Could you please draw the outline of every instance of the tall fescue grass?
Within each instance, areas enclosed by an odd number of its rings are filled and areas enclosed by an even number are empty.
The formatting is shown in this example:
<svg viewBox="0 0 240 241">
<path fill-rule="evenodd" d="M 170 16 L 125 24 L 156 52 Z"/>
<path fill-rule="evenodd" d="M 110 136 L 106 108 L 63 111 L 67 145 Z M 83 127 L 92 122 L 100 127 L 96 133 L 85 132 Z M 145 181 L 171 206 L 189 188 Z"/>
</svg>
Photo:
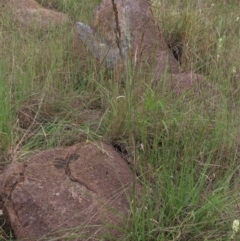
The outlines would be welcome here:
<svg viewBox="0 0 240 241">
<path fill-rule="evenodd" d="M 141 78 L 130 69 L 121 83 L 115 80 L 114 75 L 106 74 L 105 70 L 97 69 L 91 56 L 82 63 L 83 59 L 72 55 L 72 32 L 67 25 L 46 31 L 36 29 L 28 30 L 20 27 L 11 20 L 11 13 L 1 13 L 0 24 L 1 47 L 0 84 L 0 143 L 2 155 L 9 154 L 20 160 L 24 159 L 33 152 L 61 146 L 67 146 L 83 140 L 101 139 L 112 144 L 127 158 L 143 187 L 143 196 L 131 204 L 131 214 L 120 240 L 136 241 L 195 240 L 230 240 L 232 220 L 239 218 L 238 200 L 239 174 L 239 95 L 240 71 L 239 67 L 240 45 L 240 11 L 239 1 L 193 1 L 181 0 L 170 1 L 153 1 L 153 10 L 162 26 L 165 38 L 170 45 L 181 51 L 181 66 L 184 71 L 193 71 L 206 76 L 206 80 L 214 90 L 203 88 L 203 93 L 198 95 L 190 91 L 176 98 L 171 92 L 165 92 L 164 86 L 165 76 L 160 81 L 162 89 L 151 87 L 149 79 Z M 43 5 L 60 10 L 70 15 L 72 19 L 88 23 L 91 19 L 92 9 L 101 1 L 65 1 L 40 1 Z"/>
</svg>

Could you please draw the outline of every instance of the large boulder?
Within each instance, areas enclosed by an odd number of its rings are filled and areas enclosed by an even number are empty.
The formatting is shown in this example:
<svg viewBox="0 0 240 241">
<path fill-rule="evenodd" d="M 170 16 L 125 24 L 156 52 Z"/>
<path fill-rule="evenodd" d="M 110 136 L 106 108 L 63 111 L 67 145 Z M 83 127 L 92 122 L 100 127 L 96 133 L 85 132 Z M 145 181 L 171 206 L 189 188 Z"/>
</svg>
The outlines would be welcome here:
<svg viewBox="0 0 240 241">
<path fill-rule="evenodd" d="M 33 0 L 2 0 L 4 5 L 5 11 L 13 11 L 14 20 L 16 23 L 28 28 L 34 28 L 45 29 L 51 26 L 60 26 L 58 25 L 69 23 L 70 21 L 67 15 L 63 13 L 48 9 L 47 9 L 43 7 L 35 1 Z"/>
<path fill-rule="evenodd" d="M 120 229 L 124 227 L 123 222 L 128 217 L 129 207 L 129 198 L 133 187 L 132 182 L 132 173 L 128 165 L 112 147 L 106 144 L 100 142 L 94 143 L 88 143 L 84 142 L 67 148 L 60 148 L 41 152 L 31 157 L 25 162 L 20 163 L 16 162 L 12 163 L 3 173 L 1 177 L 1 186 L 0 193 L 4 204 L 3 211 L 12 228 L 17 239 L 32 240 L 39 238 L 56 238 L 56 240 L 66 240 L 71 236 L 72 240 L 97 240 L 93 238 L 103 238 L 108 235 L 118 236 L 120 233 Z"/>
<path fill-rule="evenodd" d="M 161 29 L 152 13 L 150 6 L 145 0 L 102 0 L 101 4 L 95 9 L 93 22 L 91 27 L 80 22 L 76 24 L 76 32 L 87 46 L 96 58 L 110 67 L 114 67 L 122 62 L 127 62 L 129 59 L 139 66 L 151 66 L 150 71 L 157 66 L 157 71 L 161 74 L 165 72 L 165 70 L 170 73 L 179 73 L 180 71 L 179 66 L 177 61 L 169 50 Z"/>
<path fill-rule="evenodd" d="M 95 8 L 94 17 L 91 27 L 81 22 L 76 23 L 75 32 L 99 62 L 106 65 L 110 69 L 114 69 L 114 78 L 121 81 L 126 77 L 124 69 L 129 72 L 129 67 L 125 68 L 131 61 L 135 79 L 151 80 L 151 84 L 154 85 L 164 79 L 169 82 L 166 85 L 172 89 L 175 96 L 178 96 L 193 88 L 197 89 L 200 85 L 204 86 L 207 81 L 204 76 L 193 73 L 182 73 L 178 62 L 169 48 L 164 38 L 162 29 L 154 15 L 148 2 L 144 0 L 102 0 L 100 5 Z M 80 42 L 75 41 L 76 45 L 83 46 Z M 81 55 L 82 50 L 77 52 Z"/>
</svg>

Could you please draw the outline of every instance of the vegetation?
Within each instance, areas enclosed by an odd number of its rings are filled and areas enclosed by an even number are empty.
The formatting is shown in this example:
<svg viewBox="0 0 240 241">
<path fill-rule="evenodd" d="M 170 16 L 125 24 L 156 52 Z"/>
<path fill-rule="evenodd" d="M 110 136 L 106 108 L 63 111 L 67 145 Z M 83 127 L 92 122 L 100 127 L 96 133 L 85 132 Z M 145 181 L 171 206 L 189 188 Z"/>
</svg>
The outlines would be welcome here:
<svg viewBox="0 0 240 241">
<path fill-rule="evenodd" d="M 144 189 L 144 196 L 138 204 L 133 202 L 130 216 L 126 229 L 122 231 L 121 241 L 150 241 L 231 240 L 233 220 L 239 219 L 238 193 L 240 178 L 239 174 L 240 90 L 240 66 L 239 62 L 240 50 L 240 8 L 239 1 L 209 0 L 152 0 L 153 10 L 159 20 L 169 45 L 177 48 L 181 53 L 181 66 L 184 71 L 193 71 L 206 76 L 206 80 L 216 91 L 210 90 L 197 95 L 189 91 L 176 98 L 170 93 L 165 93 L 163 89 L 150 86 L 149 80 L 136 77 L 131 68 L 122 85 L 114 79 L 114 75 L 106 75 L 104 70 L 96 70 L 92 57 L 82 59 L 72 53 L 72 43 L 73 35 L 68 26 L 44 31 L 37 29 L 21 29 L 11 19 L 11 13 L 0 11 L 0 140 L 0 156 L 2 164 L 15 159 L 22 160 L 34 152 L 62 146 L 67 146 L 83 140 L 93 141 L 100 139 L 112 144 L 128 158 Z M 72 19 L 88 23 L 92 16 L 92 9 L 101 1 L 53 0 L 51 5 L 46 1 L 42 1 L 43 5 L 56 8 L 70 15 Z M 233 239 L 239 240 L 237 233 Z"/>
</svg>

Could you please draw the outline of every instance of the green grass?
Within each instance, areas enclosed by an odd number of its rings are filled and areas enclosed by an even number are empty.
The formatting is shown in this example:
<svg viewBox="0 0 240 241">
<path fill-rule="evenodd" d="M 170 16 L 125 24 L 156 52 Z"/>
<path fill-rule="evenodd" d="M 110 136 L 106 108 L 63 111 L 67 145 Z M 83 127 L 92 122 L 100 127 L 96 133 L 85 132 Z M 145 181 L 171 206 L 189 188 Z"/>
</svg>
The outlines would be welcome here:
<svg viewBox="0 0 240 241">
<path fill-rule="evenodd" d="M 1 97 L 0 112 L 0 149 L 3 149 L 8 147 L 11 141 L 11 116 L 10 112 L 11 106 L 10 99 L 11 93 L 11 89 L 7 83 L 5 68 L 4 63 L 0 63 L 0 99 Z"/>
<path fill-rule="evenodd" d="M 159 88 L 150 87 L 149 79 L 136 77 L 130 69 L 123 85 L 117 82 L 113 75 L 107 74 L 102 70 L 97 72 L 91 55 L 84 60 L 72 55 L 72 32 L 67 25 L 47 31 L 21 29 L 11 21 L 11 13 L 5 12 L 0 14 L 0 41 L 1 45 L 0 74 L 0 155 L 7 159 L 7 153 L 11 152 L 21 161 L 36 151 L 71 145 L 84 140 L 102 140 L 112 144 L 122 150 L 127 156 L 143 187 L 144 193 L 141 199 L 132 204 L 130 217 L 120 240 L 131 241 L 159 241 L 172 240 L 176 241 L 203 240 L 230 240 L 232 221 L 239 218 L 238 200 L 239 174 L 239 100 L 239 87 L 240 79 L 239 58 L 240 54 L 239 1 L 197 1 L 178 0 L 172 1 L 163 0 L 156 3 L 153 9 L 162 26 L 167 43 L 181 44 L 182 55 L 181 60 L 183 70 L 204 74 L 209 82 L 217 91 L 206 89 L 200 96 L 190 91 L 175 99 L 171 92 L 165 92 L 164 76 L 160 81 Z M 59 1 L 42 1 L 43 5 L 63 11 L 73 19 L 88 23 L 92 19 L 91 10 L 101 1 Z"/>
</svg>

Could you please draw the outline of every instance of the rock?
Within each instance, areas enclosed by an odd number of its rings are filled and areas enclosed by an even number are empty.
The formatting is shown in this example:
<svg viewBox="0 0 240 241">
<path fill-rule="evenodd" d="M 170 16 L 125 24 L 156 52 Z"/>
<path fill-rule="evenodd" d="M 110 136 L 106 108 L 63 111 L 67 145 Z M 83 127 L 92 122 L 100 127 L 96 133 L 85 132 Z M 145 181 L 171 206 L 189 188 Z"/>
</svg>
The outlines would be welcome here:
<svg viewBox="0 0 240 241">
<path fill-rule="evenodd" d="M 35 1 L 33 0 L 10 0 L 8 1 L 3 1 L 4 7 L 9 10 L 14 12 L 13 13 L 15 22 L 20 24 L 25 27 L 30 28 L 36 28 L 43 29 L 47 28 L 51 26 L 57 26 L 63 24 L 69 23 L 70 21 L 67 15 L 66 14 L 51 10 L 47 9 L 43 7 Z"/>
<path fill-rule="evenodd" d="M 140 66 L 146 66 L 150 65 L 153 69 L 157 68 L 157 71 L 162 74 L 166 68 L 169 73 L 179 73 L 180 71 L 177 61 L 169 50 L 160 27 L 158 26 L 157 22 L 152 13 L 150 6 L 145 0 L 103 0 L 99 6 L 95 10 L 93 23 L 91 27 L 80 22 L 76 24 L 76 32 L 87 46 L 95 57 L 106 65 L 112 68 L 121 62 L 127 62 L 129 58 L 136 64 Z"/>
<path fill-rule="evenodd" d="M 31 157 L 24 163 L 13 162 L 3 173 L 1 179 L 1 187 L 0 192 L 4 205 L 4 215 L 10 223 L 15 235 L 17 239 L 34 240 L 38 238 L 57 238 L 54 240 L 65 240 L 71 236 L 72 240 L 94 240 L 98 240 L 105 235 L 110 234 L 114 236 L 118 236 L 129 211 L 129 196 L 132 190 L 132 173 L 128 165 L 112 147 L 106 144 L 100 142 L 94 143 L 85 143 L 85 142 L 66 148 L 61 148 L 41 152 Z"/>
<path fill-rule="evenodd" d="M 76 23 L 75 32 L 85 44 L 94 56 L 98 60 L 110 69 L 114 69 L 113 73 L 114 79 L 122 81 L 123 77 L 126 79 L 126 74 L 124 77 L 124 66 L 131 61 L 131 66 L 134 73 L 134 79 L 142 79 L 146 81 L 151 80 L 151 85 L 157 85 L 162 86 L 158 84 L 163 78 L 167 83 L 167 92 L 171 91 L 176 97 L 190 90 L 194 89 L 194 93 L 206 92 L 209 87 L 206 78 L 203 76 L 192 72 L 186 73 L 181 73 L 179 65 L 173 54 L 169 49 L 162 32 L 161 28 L 158 24 L 154 16 L 150 6 L 145 0 L 102 0 L 101 4 L 95 9 L 94 16 L 94 20 L 91 27 L 80 22 Z M 129 71 L 129 66 L 126 70 Z M 77 44 L 82 45 L 76 41 Z M 214 89 L 213 85 L 211 88 Z"/>
<path fill-rule="evenodd" d="M 167 90 L 168 94 L 170 92 L 174 94 L 174 96 L 179 96 L 183 93 L 187 91 L 193 90 L 194 95 L 195 94 L 199 94 L 202 90 L 202 89 L 206 89 L 206 80 L 204 76 L 199 74 L 191 73 L 182 73 L 178 74 L 167 74 L 165 80 L 163 80 L 165 86 L 163 87 Z"/>
</svg>

